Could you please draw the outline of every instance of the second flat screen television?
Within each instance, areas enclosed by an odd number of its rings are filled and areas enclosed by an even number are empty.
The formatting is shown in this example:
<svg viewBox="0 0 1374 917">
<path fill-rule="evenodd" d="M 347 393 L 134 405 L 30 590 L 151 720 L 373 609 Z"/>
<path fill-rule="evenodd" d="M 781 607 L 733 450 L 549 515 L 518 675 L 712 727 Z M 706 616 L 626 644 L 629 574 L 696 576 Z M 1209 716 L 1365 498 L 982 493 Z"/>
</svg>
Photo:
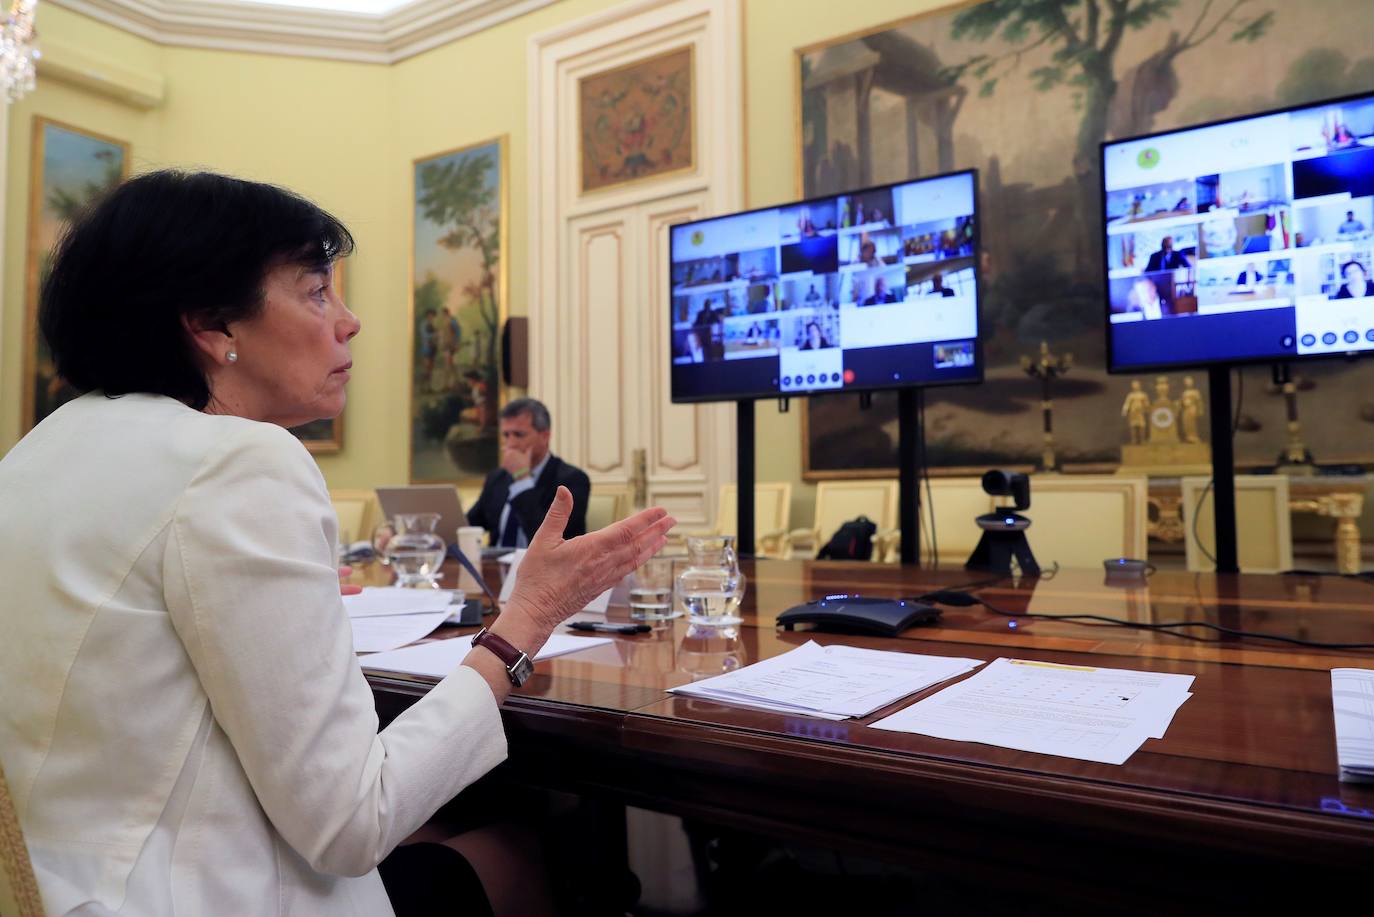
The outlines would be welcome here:
<svg viewBox="0 0 1374 917">
<path fill-rule="evenodd" d="M 978 337 L 978 238 L 976 220 L 976 173 L 967 171 L 673 226 L 671 232 L 672 401 L 679 402 L 748 399 L 837 391 L 976 382 L 983 378 Z"/>
<path fill-rule="evenodd" d="M 1102 149 L 1110 369 L 1119 372 L 1203 364 L 1274 362 L 1374 351 L 1374 98 L 1364 95 L 1105 144 Z"/>
</svg>

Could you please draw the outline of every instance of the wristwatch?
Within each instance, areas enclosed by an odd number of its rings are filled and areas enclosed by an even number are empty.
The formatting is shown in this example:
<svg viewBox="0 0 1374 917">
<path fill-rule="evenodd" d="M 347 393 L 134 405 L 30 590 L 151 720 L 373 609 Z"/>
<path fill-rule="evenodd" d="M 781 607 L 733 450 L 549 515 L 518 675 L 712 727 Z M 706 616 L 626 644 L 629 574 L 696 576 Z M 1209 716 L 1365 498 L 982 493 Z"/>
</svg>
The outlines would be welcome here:
<svg viewBox="0 0 1374 917">
<path fill-rule="evenodd" d="M 534 672 L 533 663 L 525 652 L 518 650 L 506 640 L 483 627 L 472 639 L 472 645 L 485 647 L 502 662 L 513 685 L 518 688 L 528 681 Z"/>
</svg>

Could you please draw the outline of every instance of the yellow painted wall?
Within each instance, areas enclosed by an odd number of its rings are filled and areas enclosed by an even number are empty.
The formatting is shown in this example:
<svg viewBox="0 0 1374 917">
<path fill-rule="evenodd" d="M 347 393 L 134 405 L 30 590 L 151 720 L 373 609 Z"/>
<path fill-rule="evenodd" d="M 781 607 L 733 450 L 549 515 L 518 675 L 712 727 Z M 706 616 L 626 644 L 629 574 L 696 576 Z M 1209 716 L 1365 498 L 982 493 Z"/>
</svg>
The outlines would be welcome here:
<svg viewBox="0 0 1374 917">
<path fill-rule="evenodd" d="M 527 43 L 530 35 L 614 6 L 620 0 L 566 0 L 390 67 L 286 57 L 163 47 L 53 5 L 39 8 L 41 38 L 166 80 L 166 103 L 148 112 L 54 79 L 40 78 L 39 89 L 10 110 L 4 288 L 0 333 L 0 454 L 18 439 L 21 413 L 24 270 L 32 115 L 39 114 L 131 141 L 135 171 L 165 166 L 205 167 L 283 184 L 310 196 L 345 219 L 357 237 L 360 251 L 348 268 L 347 296 L 365 326 L 354 346 L 356 365 L 346 417 L 346 447 L 341 454 L 319 458 L 332 487 L 359 487 L 406 480 L 410 187 L 412 160 L 500 136 L 508 136 L 511 215 L 509 313 L 527 314 Z M 865 0 L 860 4 L 837 4 L 827 0 L 744 0 L 747 206 L 763 206 L 797 197 L 795 49 L 862 31 L 948 5 L 944 0 Z M 760 442 L 778 445 L 759 452 L 758 479 L 792 481 L 794 525 L 810 523 L 815 489 L 801 481 L 800 404 L 785 416 L 763 401 L 757 410 Z"/>
</svg>

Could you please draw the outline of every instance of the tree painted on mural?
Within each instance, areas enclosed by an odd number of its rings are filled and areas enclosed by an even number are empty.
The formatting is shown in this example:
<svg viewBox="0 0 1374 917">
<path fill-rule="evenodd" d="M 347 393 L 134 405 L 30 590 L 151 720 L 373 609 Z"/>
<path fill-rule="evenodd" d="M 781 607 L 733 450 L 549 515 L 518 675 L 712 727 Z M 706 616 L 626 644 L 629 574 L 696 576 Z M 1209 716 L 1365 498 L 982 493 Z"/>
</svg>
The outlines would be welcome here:
<svg viewBox="0 0 1374 917">
<path fill-rule="evenodd" d="M 480 349 L 474 355 L 484 370 L 487 391 L 495 393 L 498 386 L 497 338 L 500 316 L 498 275 L 500 254 L 500 210 L 498 184 L 490 179 L 497 165 L 493 155 L 484 153 L 427 164 L 421 168 L 419 174 L 418 204 L 425 219 L 446 230 L 438 244 L 455 251 L 472 250 L 478 253 L 480 268 L 477 280 L 464 285 L 463 293 L 469 300 L 460 315 L 474 315 L 479 325 L 474 346 Z"/>
<path fill-rule="evenodd" d="M 952 38 L 982 42 L 998 39 L 1009 47 L 996 54 L 978 54 L 949 69 L 953 77 L 978 81 L 981 96 L 991 96 L 1002 81 L 1018 70 L 1028 52 L 1043 47 L 1051 50 L 1050 60 L 1027 73 L 1035 89 L 1046 92 L 1065 86 L 1072 88 L 1082 119 L 1078 129 L 1073 163 L 1075 174 L 1086 187 L 1095 180 L 1099 144 L 1108 137 L 1149 131 L 1154 117 L 1171 103 L 1180 84 L 1173 65 L 1179 56 L 1221 36 L 1233 43 L 1251 43 L 1262 37 L 1273 22 L 1274 11 L 1261 8 L 1260 0 L 1205 0 L 1185 29 L 1173 31 L 1160 49 L 1126 73 L 1117 73 L 1117 56 L 1125 35 L 1159 20 L 1171 19 L 1179 6 L 1178 0 L 989 0 L 954 16 Z"/>
</svg>

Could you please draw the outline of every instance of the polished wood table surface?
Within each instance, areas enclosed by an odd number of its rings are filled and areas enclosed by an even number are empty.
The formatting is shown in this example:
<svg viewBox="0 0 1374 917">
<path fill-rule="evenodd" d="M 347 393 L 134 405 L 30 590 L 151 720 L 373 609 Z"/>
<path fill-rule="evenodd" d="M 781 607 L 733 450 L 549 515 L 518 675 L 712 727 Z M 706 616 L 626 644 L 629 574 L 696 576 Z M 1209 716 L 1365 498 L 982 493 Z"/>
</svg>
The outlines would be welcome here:
<svg viewBox="0 0 1374 917">
<path fill-rule="evenodd" d="M 1144 584 L 1110 585 L 1100 571 L 1062 569 L 1049 577 L 982 581 L 970 591 L 1010 616 L 979 607 L 945 608 L 942 622 L 891 638 L 780 631 L 775 615 L 800 602 L 840 592 L 912 597 L 981 580 L 963 569 L 931 570 L 856 562 L 747 561 L 748 593 L 737 628 L 700 628 L 679 620 L 651 634 L 618 637 L 608 646 L 539 663 L 536 676 L 504 706 L 512 753 L 504 770 L 517 780 L 789 838 L 957 872 L 1014 887 L 1067 888 L 1117 907 L 1124 896 L 1145 909 L 1173 896 L 1223 894 L 1219 877 L 1241 868 L 1252 893 L 1286 874 L 1340 881 L 1374 865 L 1374 786 L 1338 782 L 1329 670 L 1341 666 L 1374 668 L 1372 651 L 1312 649 L 1198 631 L 1199 642 L 1162 632 L 1025 617 L 1029 614 L 1092 614 L 1144 623 L 1198 621 L 1328 643 L 1374 643 L 1374 583 L 1337 577 L 1225 576 L 1159 571 Z M 807 640 L 992 660 L 999 656 L 1195 675 L 1192 698 L 1181 707 L 1163 740 L 1150 740 L 1121 767 L 867 728 L 869 724 L 948 683 L 862 719 L 837 722 L 744 709 L 666 694 L 666 689 L 785 652 Z M 381 716 L 392 717 L 429 688 L 424 679 L 371 674 Z M 436 639 L 471 633 L 473 629 L 444 628 Z M 626 609 L 611 607 L 609 619 L 627 619 Z"/>
</svg>

